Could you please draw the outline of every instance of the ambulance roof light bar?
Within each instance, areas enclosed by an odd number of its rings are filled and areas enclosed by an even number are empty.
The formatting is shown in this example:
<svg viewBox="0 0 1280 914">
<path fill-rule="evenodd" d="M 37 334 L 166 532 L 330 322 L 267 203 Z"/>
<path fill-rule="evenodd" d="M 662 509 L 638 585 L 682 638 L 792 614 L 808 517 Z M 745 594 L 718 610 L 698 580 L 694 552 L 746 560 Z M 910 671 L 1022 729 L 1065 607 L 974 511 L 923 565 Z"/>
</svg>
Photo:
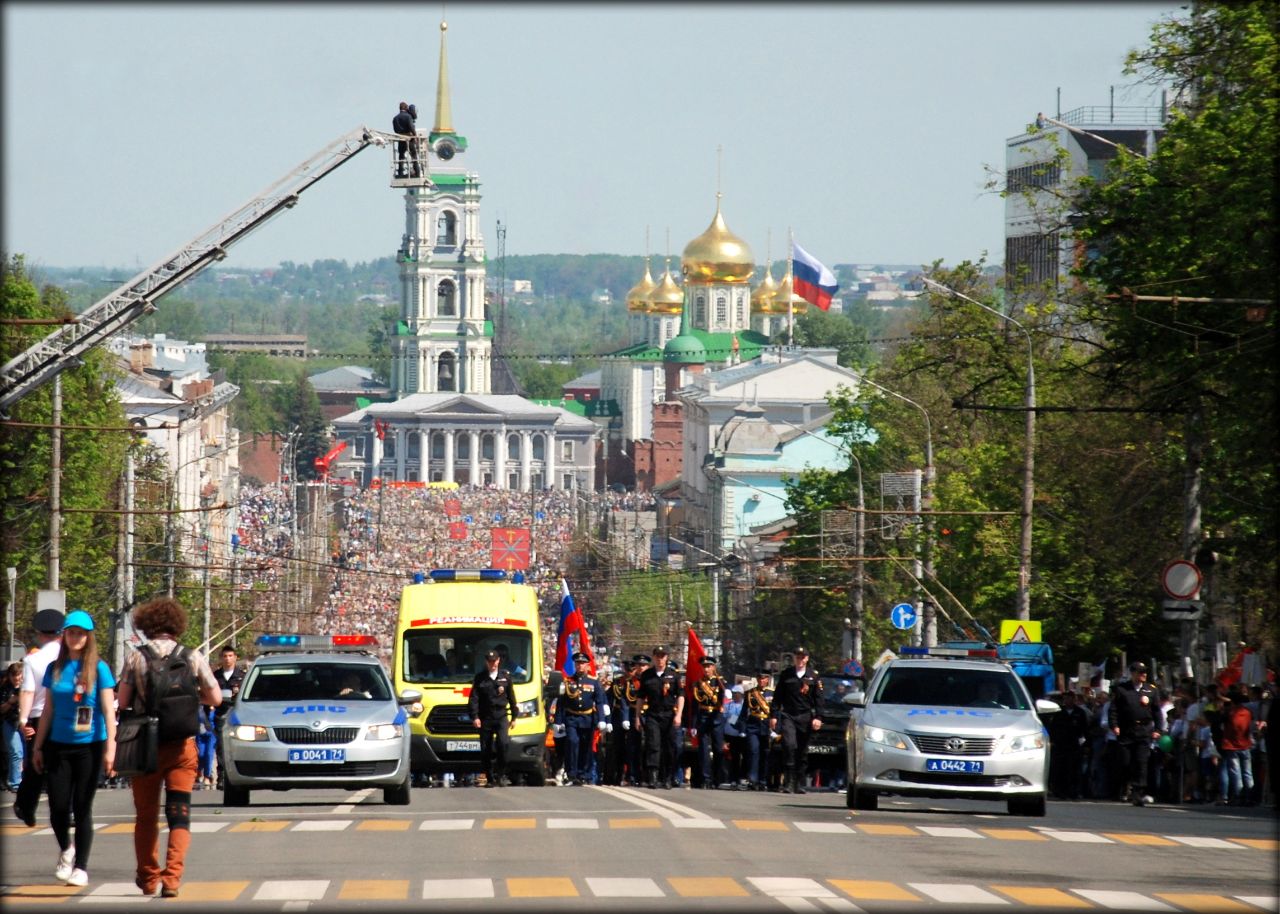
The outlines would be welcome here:
<svg viewBox="0 0 1280 914">
<path fill-rule="evenodd" d="M 500 569 L 486 568 L 488 569 L 435 569 L 429 572 L 428 577 L 434 582 L 457 581 L 508 581 L 507 571 Z"/>
<path fill-rule="evenodd" d="M 998 651 L 991 649 L 977 649 L 901 646 L 899 650 L 899 656 L 905 658 L 928 657 L 974 659 L 998 659 Z"/>
</svg>

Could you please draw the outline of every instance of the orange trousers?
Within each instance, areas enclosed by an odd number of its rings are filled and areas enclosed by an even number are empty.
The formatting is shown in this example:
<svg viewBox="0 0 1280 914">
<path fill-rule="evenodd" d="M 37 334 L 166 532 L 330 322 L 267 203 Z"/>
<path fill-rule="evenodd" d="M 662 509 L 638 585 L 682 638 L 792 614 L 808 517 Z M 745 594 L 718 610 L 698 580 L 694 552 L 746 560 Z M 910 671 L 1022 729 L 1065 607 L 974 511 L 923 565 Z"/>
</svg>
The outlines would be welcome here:
<svg viewBox="0 0 1280 914">
<path fill-rule="evenodd" d="M 181 742 L 163 743 L 159 747 L 157 771 L 151 774 L 136 776 L 131 780 L 136 816 L 134 838 L 138 883 L 152 890 L 157 882 L 175 890 L 180 885 L 186 853 L 190 844 L 190 801 L 197 772 L 198 754 L 195 738 L 189 738 Z M 165 865 L 161 868 L 158 861 L 160 793 L 162 785 L 166 792 L 165 810 L 169 831 Z"/>
</svg>

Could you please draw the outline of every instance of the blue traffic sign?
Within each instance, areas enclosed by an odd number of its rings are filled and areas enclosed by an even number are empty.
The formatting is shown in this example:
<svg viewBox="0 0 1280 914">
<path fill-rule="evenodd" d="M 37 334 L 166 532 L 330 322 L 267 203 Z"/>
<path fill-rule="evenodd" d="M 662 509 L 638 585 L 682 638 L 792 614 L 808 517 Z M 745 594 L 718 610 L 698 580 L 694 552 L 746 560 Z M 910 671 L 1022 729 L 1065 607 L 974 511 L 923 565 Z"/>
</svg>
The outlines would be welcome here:
<svg viewBox="0 0 1280 914">
<path fill-rule="evenodd" d="M 844 664 L 842 671 L 845 676 L 856 677 L 863 677 L 865 673 L 862 663 L 855 659 L 849 659 Z"/>
<path fill-rule="evenodd" d="M 890 619 L 895 628 L 902 630 L 906 630 L 914 628 L 916 621 L 916 611 L 914 606 L 909 603 L 901 603 L 894 606 L 891 610 Z"/>
</svg>

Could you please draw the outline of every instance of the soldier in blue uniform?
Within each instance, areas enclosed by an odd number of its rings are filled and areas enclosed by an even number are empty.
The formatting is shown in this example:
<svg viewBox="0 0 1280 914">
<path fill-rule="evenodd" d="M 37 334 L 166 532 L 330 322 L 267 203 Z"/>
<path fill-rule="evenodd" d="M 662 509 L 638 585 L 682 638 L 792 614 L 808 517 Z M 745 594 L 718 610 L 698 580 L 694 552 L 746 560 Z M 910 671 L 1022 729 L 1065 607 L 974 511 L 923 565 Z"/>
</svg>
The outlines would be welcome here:
<svg viewBox="0 0 1280 914">
<path fill-rule="evenodd" d="M 714 657 L 703 657 L 703 678 L 693 685 L 693 696 L 696 706 L 695 725 L 699 740 L 700 778 L 693 786 L 707 789 L 719 786 L 725 779 L 723 772 L 723 749 L 725 741 L 725 717 L 723 711 L 726 683 L 718 674 Z"/>
<path fill-rule="evenodd" d="M 630 661 L 624 661 L 622 671 L 607 684 L 605 691 L 610 713 L 606 729 L 604 771 L 604 783 L 614 786 L 622 785 L 626 760 L 626 740 L 629 732 L 623 726 L 624 720 L 628 719 L 628 711 L 626 705 L 626 688 L 629 677 Z"/>
<path fill-rule="evenodd" d="M 746 689 L 740 726 L 746 738 L 748 790 L 766 791 L 769 778 L 769 760 L 772 738 L 770 724 L 770 709 L 773 698 L 772 673 L 768 670 L 761 670 L 753 686 Z"/>
<path fill-rule="evenodd" d="M 643 779 L 643 733 L 635 712 L 636 703 L 639 696 L 640 677 L 652 662 L 648 655 L 638 654 L 633 656 L 631 670 L 625 681 L 621 726 L 625 736 L 626 770 L 626 781 L 629 786 L 639 786 Z"/>
<path fill-rule="evenodd" d="M 803 647 L 797 647 L 793 653 L 795 663 L 779 676 L 771 706 L 770 726 L 782 735 L 785 771 L 785 779 L 781 791 L 796 794 L 804 794 L 809 736 L 821 727 L 820 711 L 822 686 L 816 671 L 808 665 L 809 652 Z"/>
<path fill-rule="evenodd" d="M 589 666 L 591 659 L 585 652 L 574 653 L 575 675 L 564 682 L 564 693 L 558 702 L 557 723 L 564 727 L 566 742 L 565 764 L 566 774 L 573 786 L 582 786 L 591 774 L 594 730 L 604 730 L 607 725 L 607 714 L 603 687 L 590 675 Z"/>
</svg>

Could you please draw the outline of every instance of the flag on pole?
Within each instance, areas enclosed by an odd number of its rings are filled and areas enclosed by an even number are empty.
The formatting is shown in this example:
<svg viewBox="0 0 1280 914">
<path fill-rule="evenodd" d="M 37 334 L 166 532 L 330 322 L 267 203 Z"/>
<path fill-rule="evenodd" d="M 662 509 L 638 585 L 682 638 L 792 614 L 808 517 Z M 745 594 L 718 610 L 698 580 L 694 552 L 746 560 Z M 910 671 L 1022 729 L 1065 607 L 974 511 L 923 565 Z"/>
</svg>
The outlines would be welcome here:
<svg viewBox="0 0 1280 914">
<path fill-rule="evenodd" d="M 590 671 L 594 676 L 596 667 L 584 621 L 581 613 L 576 606 L 566 580 L 562 579 L 561 584 L 562 594 L 560 619 L 556 650 L 555 669 L 563 672 L 566 677 L 575 676 L 576 666 L 572 656 L 575 652 L 580 651 L 591 656 Z M 576 648 L 570 639 L 576 635 L 578 641 Z"/>
<path fill-rule="evenodd" d="M 825 311 L 829 309 L 833 295 L 839 289 L 834 275 L 827 267 L 792 240 L 793 291 L 806 301 Z"/>
<path fill-rule="evenodd" d="M 706 657 L 706 652 L 696 632 L 691 626 L 688 631 L 688 642 L 686 658 L 685 700 L 686 716 L 690 722 L 695 719 L 694 710 L 697 706 L 693 696 L 693 691 L 695 684 L 703 679 L 705 672 L 703 664 Z"/>
</svg>

